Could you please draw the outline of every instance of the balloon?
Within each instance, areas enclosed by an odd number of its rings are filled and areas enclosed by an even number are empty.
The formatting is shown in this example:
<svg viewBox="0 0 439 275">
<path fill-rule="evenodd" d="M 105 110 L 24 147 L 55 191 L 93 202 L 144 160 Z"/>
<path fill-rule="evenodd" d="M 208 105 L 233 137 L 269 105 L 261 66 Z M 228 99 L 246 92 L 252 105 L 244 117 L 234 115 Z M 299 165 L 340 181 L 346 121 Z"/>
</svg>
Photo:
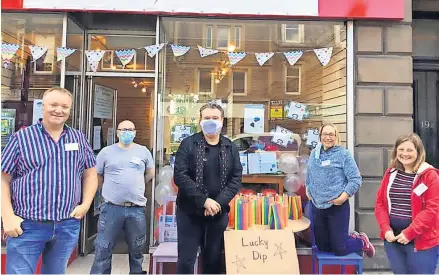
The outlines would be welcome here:
<svg viewBox="0 0 439 275">
<path fill-rule="evenodd" d="M 302 183 L 299 176 L 295 174 L 287 174 L 285 178 L 284 187 L 288 192 L 290 192 L 294 193 L 298 191 L 303 184 Z"/>
<path fill-rule="evenodd" d="M 265 196 L 273 195 L 273 196 L 277 194 L 277 191 L 276 190 L 271 188 L 267 188 L 267 189 L 262 190 L 262 194 Z"/>
<path fill-rule="evenodd" d="M 301 167 L 303 167 L 304 165 L 306 168 L 309 160 L 309 156 L 307 155 L 302 155 L 298 157 L 299 165 Z"/>
<path fill-rule="evenodd" d="M 160 205 L 163 205 L 163 201 L 166 195 L 167 196 L 175 196 L 176 194 L 169 182 L 168 184 L 164 182 L 162 182 L 156 186 L 155 191 L 155 198 L 156 202 Z"/>
<path fill-rule="evenodd" d="M 160 169 L 159 176 L 159 181 L 161 182 L 165 182 L 170 183 L 173 176 L 173 170 L 171 166 L 167 165 Z"/>
<path fill-rule="evenodd" d="M 299 162 L 295 156 L 291 154 L 285 153 L 286 154 L 282 154 L 279 159 L 279 168 L 283 173 L 288 174 L 293 174 L 298 172 L 299 170 Z"/>
</svg>

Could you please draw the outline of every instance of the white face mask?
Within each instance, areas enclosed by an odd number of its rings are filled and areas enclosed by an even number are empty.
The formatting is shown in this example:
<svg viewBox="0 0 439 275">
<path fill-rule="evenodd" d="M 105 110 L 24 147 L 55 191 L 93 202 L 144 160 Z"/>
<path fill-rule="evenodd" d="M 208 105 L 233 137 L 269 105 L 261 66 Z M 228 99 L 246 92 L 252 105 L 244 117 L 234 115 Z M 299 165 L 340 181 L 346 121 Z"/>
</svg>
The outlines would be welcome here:
<svg viewBox="0 0 439 275">
<path fill-rule="evenodd" d="M 216 134 L 220 132 L 223 126 L 222 121 L 218 120 L 202 120 L 200 123 L 202 130 L 205 134 L 212 135 Z"/>
</svg>

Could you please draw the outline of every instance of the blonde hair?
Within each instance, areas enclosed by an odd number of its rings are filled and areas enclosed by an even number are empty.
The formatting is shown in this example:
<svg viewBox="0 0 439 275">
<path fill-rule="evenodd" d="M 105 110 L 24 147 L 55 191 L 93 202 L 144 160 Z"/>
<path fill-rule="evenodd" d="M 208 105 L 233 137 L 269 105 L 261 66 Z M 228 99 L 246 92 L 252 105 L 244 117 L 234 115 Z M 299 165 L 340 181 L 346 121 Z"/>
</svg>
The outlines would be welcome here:
<svg viewBox="0 0 439 275">
<path fill-rule="evenodd" d="M 399 170 L 403 171 L 405 170 L 403 165 L 399 161 L 397 158 L 397 148 L 403 143 L 408 141 L 412 142 L 418 154 L 418 155 L 413 168 L 414 172 L 417 172 L 421 164 L 425 162 L 426 155 L 425 151 L 424 146 L 421 139 L 418 135 L 414 133 L 409 134 L 398 137 L 394 145 L 391 156 L 390 168 L 398 169 Z"/>
<path fill-rule="evenodd" d="M 336 138 L 335 143 L 335 145 L 339 145 L 340 143 L 340 138 L 338 130 L 336 126 L 332 123 L 326 123 L 322 125 L 319 130 L 319 140 L 321 143 L 322 132 L 325 127 L 328 126 L 332 127 L 334 130 Z"/>
<path fill-rule="evenodd" d="M 72 93 L 68 90 L 64 88 L 58 87 L 53 87 L 48 89 L 44 92 L 43 96 L 43 100 L 45 96 L 50 93 L 56 91 L 66 94 L 71 98 L 73 98 Z"/>
</svg>

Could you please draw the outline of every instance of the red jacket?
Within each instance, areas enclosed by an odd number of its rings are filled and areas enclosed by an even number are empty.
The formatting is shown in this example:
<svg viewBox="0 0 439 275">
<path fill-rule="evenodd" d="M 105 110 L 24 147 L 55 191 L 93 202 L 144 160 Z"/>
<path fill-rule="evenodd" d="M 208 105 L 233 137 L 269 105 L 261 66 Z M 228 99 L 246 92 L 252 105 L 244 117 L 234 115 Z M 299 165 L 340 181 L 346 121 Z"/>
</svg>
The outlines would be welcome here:
<svg viewBox="0 0 439 275">
<path fill-rule="evenodd" d="M 419 196 L 412 192 L 411 197 L 412 222 L 409 227 L 403 230 L 403 233 L 409 241 L 414 240 L 415 250 L 425 250 L 433 247 L 439 245 L 439 170 L 424 162 L 419 169 L 414 181 L 413 190 L 422 183 L 425 184 L 428 189 Z M 375 208 L 375 215 L 380 228 L 380 236 L 384 241 L 384 236 L 387 231 L 391 230 L 389 214 L 390 212 L 390 202 L 388 193 L 396 175 L 396 169 L 389 169 L 385 173 L 380 187 L 377 192 Z"/>
</svg>

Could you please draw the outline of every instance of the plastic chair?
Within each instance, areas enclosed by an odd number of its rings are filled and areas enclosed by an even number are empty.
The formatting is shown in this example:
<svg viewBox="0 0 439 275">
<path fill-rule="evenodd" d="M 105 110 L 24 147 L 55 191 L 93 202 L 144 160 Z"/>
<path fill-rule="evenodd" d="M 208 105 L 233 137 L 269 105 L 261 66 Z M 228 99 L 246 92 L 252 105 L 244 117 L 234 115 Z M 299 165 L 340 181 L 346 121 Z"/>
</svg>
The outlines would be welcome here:
<svg viewBox="0 0 439 275">
<path fill-rule="evenodd" d="M 363 257 L 355 253 L 353 253 L 343 256 L 338 256 L 333 253 L 329 252 L 323 252 L 319 251 L 315 243 L 313 212 L 311 202 L 309 202 L 309 218 L 311 222 L 311 229 L 312 251 L 312 274 L 316 274 L 315 271 L 316 263 L 318 263 L 318 274 L 322 274 L 324 265 L 337 265 L 341 266 L 341 274 L 345 274 L 345 267 L 349 265 L 357 266 L 357 273 L 362 275 L 363 271 Z"/>
<path fill-rule="evenodd" d="M 163 203 L 163 209 L 162 214 L 159 219 L 159 244 L 158 246 L 152 255 L 153 259 L 152 263 L 153 265 L 152 270 L 152 274 L 157 274 L 157 264 L 159 264 L 160 273 L 158 274 L 163 274 L 163 263 L 176 263 L 178 259 L 178 251 L 177 240 L 166 241 L 165 236 L 175 236 L 177 235 L 176 210 L 176 196 L 165 196 Z M 167 207 L 168 203 L 172 203 L 172 215 L 167 215 Z M 197 254 L 197 258 L 195 262 L 194 269 L 194 274 L 197 274 L 198 268 L 198 258 L 199 254 Z M 166 224 L 168 216 L 170 218 L 170 222 L 168 219 L 168 224 Z"/>
</svg>

